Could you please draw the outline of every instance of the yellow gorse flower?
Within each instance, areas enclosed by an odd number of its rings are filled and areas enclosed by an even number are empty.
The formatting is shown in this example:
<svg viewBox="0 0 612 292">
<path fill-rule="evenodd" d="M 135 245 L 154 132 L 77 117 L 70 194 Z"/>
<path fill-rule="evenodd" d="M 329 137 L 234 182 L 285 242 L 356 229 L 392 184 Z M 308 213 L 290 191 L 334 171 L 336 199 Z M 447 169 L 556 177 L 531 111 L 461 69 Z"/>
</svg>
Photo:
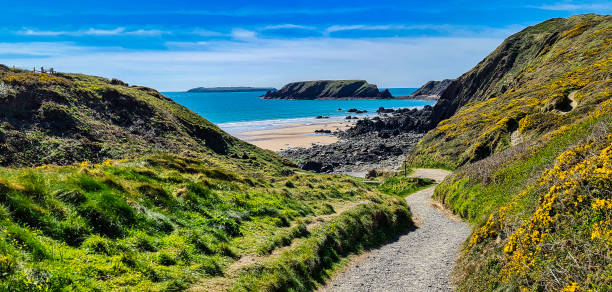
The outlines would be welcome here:
<svg viewBox="0 0 612 292">
<path fill-rule="evenodd" d="M 578 283 L 574 282 L 572 282 L 564 288 L 561 292 L 575 292 L 580 291 L 580 287 L 579 287 Z"/>
</svg>

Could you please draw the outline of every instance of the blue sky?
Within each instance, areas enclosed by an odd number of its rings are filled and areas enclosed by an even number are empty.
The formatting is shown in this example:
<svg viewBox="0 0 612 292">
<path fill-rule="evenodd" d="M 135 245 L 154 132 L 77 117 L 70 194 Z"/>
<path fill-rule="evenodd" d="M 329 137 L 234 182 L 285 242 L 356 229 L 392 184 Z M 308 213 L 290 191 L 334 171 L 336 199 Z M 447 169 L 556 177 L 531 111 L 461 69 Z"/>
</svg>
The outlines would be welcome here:
<svg viewBox="0 0 612 292">
<path fill-rule="evenodd" d="M 183 90 L 198 86 L 281 86 L 289 81 L 321 79 L 365 79 L 382 87 L 417 87 L 431 79 L 455 78 L 472 67 L 492 50 L 506 37 L 526 27 L 554 17 L 564 17 L 585 13 L 609 14 L 612 9 L 610 1 L 391 1 L 385 0 L 321 1 L 317 0 L 301 1 L 142 1 L 138 0 L 72 1 L 0 1 L 4 13 L 0 19 L 0 63 L 25 68 L 45 66 L 66 72 L 78 72 L 122 79 L 132 84 L 146 85 L 164 91 Z"/>
</svg>

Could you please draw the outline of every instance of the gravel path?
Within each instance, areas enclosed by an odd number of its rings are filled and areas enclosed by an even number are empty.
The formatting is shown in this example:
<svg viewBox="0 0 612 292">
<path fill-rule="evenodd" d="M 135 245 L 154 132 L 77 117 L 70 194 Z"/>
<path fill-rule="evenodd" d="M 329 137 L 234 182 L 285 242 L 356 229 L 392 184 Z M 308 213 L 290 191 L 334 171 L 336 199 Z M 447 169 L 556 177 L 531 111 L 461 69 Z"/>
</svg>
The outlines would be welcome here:
<svg viewBox="0 0 612 292">
<path fill-rule="evenodd" d="M 452 291 L 452 286 L 450 273 L 457 257 L 461 245 L 468 237 L 471 231 L 468 225 L 442 211 L 431 199 L 435 186 L 420 191 L 408 196 L 406 200 L 411 209 L 417 227 L 400 237 L 395 241 L 367 253 L 350 264 L 346 271 L 332 279 L 322 290 L 327 291 Z M 451 172 L 429 169 L 416 169 L 412 176 L 431 178 L 439 182 Z"/>
</svg>

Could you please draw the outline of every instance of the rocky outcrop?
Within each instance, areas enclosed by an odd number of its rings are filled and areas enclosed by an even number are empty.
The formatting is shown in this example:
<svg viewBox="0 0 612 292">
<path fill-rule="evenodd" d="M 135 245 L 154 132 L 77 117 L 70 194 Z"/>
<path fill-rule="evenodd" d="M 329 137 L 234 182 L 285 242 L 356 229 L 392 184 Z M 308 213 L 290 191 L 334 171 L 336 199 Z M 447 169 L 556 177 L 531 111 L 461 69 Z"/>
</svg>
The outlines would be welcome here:
<svg viewBox="0 0 612 292">
<path fill-rule="evenodd" d="M 319 81 L 307 81 L 290 83 L 286 85 L 278 91 L 269 91 L 262 97 L 268 99 L 291 99 L 302 100 L 325 99 L 356 99 L 360 98 L 383 99 L 389 99 L 393 98 L 388 89 L 380 91 L 376 85 L 367 83 L 365 80 L 321 80 Z"/>
<path fill-rule="evenodd" d="M 408 97 L 412 99 L 425 100 L 436 100 L 440 98 L 440 97 L 451 83 L 452 83 L 453 79 L 445 79 L 441 81 L 430 81 L 428 82 Z"/>
<path fill-rule="evenodd" d="M 430 106 L 425 106 L 422 110 L 412 109 L 400 109 L 396 110 L 388 109 L 379 109 L 379 113 L 383 112 L 391 115 L 375 117 L 371 119 L 368 118 L 357 121 L 355 125 L 341 134 L 341 137 L 349 138 L 356 137 L 369 133 L 376 133 L 378 138 L 387 138 L 409 132 L 418 133 L 425 133 L 430 127 L 430 119 L 433 108 Z"/>
<path fill-rule="evenodd" d="M 401 165 L 405 158 L 406 153 L 412 148 L 423 135 L 422 133 L 402 133 L 395 136 L 386 136 L 387 138 L 381 139 L 379 132 L 369 132 L 362 135 L 356 136 L 347 136 L 334 144 L 326 145 L 316 145 L 311 148 L 298 148 L 285 150 L 280 153 L 283 156 L 296 161 L 300 161 L 299 166 L 303 169 L 316 172 L 339 173 L 345 173 L 362 172 L 374 169 L 379 169 L 383 168 L 394 169 Z"/>
</svg>

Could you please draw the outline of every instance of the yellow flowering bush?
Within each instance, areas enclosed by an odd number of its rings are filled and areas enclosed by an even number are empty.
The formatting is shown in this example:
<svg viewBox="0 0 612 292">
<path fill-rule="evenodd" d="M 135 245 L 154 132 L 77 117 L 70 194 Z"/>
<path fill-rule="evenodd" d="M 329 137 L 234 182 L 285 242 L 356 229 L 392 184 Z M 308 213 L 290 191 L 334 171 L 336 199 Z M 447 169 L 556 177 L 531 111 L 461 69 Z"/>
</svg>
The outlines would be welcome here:
<svg viewBox="0 0 612 292">
<path fill-rule="evenodd" d="M 575 292 L 580 291 L 580 287 L 579 287 L 578 283 L 574 282 L 572 282 L 564 288 L 561 292 Z"/>
<path fill-rule="evenodd" d="M 590 225 L 590 240 L 594 241 L 601 240 L 604 248 L 608 250 L 611 246 L 612 224 L 612 165 L 612 134 L 599 140 L 580 145 L 564 152 L 558 157 L 554 166 L 544 172 L 538 184 L 547 190 L 540 198 L 538 206 L 531 219 L 513 233 L 504 247 L 504 251 L 507 255 L 500 275 L 506 281 L 518 276 L 523 277 L 538 268 L 536 266 L 546 261 L 548 254 L 555 251 L 546 240 L 550 233 L 561 228 L 569 222 L 589 222 L 588 218 L 596 219 L 594 223 Z M 567 247 L 570 253 L 576 247 Z M 602 255 L 609 259 L 609 253 Z M 487 223 L 482 229 L 491 224 Z M 577 249 L 576 254 L 581 252 Z"/>
<path fill-rule="evenodd" d="M 506 239 L 502 242 L 503 252 L 499 261 L 500 271 L 492 282 L 509 283 L 518 283 L 518 288 L 541 286 L 547 290 L 580 291 L 580 286 L 596 290 L 602 288 L 592 283 L 601 281 L 600 277 L 605 277 L 606 264 L 612 261 L 612 134 L 591 139 L 565 151 L 558 156 L 554 165 L 543 172 L 538 181 L 530 185 L 491 215 L 485 223 L 473 233 L 468 242 L 467 249 L 482 248 L 481 243 L 488 239 Z M 514 219 L 508 217 L 516 213 L 525 197 L 534 192 L 540 194 L 537 206 L 529 219 L 519 226 L 511 226 Z M 566 237 L 568 232 L 575 233 L 570 240 Z M 585 231 L 576 234 L 576 229 Z"/>
<path fill-rule="evenodd" d="M 2 80 L 7 83 L 13 85 L 22 85 L 26 86 L 41 85 L 54 85 L 71 86 L 72 82 L 65 78 L 49 74 L 37 73 L 27 72 L 29 73 L 12 74 L 5 77 Z"/>
</svg>

